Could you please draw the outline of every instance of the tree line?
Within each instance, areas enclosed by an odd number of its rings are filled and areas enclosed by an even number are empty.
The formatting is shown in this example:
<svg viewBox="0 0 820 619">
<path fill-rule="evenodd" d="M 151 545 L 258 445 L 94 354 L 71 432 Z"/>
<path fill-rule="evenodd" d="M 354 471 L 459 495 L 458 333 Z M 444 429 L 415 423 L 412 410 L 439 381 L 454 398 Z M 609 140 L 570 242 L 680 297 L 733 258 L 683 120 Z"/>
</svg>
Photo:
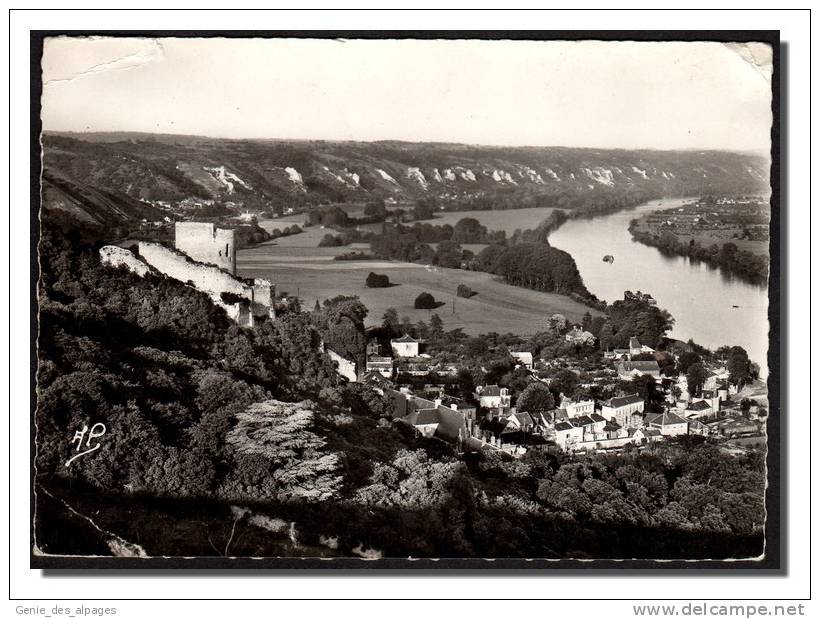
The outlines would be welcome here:
<svg viewBox="0 0 820 619">
<path fill-rule="evenodd" d="M 597 306 L 602 305 L 586 288 L 571 255 L 548 244 L 547 237 L 550 229 L 556 225 L 556 218 L 550 218 L 539 228 L 518 235 L 514 244 L 507 243 L 505 232 L 490 232 L 474 218 L 464 218 L 453 226 L 424 224 L 385 226 L 383 234 L 370 237 L 371 251 L 378 257 L 431 264 L 448 268 L 460 268 L 486 272 L 501 276 L 506 283 L 541 291 L 569 295 L 577 300 Z M 476 255 L 461 246 L 461 242 L 484 243 L 491 243 Z M 434 250 L 424 239 L 432 239 L 439 244 Z"/>
<path fill-rule="evenodd" d="M 687 242 L 681 241 L 674 233 L 666 231 L 661 234 L 656 234 L 638 229 L 633 222 L 630 226 L 630 231 L 633 237 L 642 243 L 657 248 L 665 255 L 684 256 L 694 261 L 702 262 L 754 284 L 763 285 L 767 282 L 769 271 L 769 256 L 739 249 L 735 243 L 727 242 L 721 245 L 713 244 L 707 247 L 692 239 Z"/>
</svg>

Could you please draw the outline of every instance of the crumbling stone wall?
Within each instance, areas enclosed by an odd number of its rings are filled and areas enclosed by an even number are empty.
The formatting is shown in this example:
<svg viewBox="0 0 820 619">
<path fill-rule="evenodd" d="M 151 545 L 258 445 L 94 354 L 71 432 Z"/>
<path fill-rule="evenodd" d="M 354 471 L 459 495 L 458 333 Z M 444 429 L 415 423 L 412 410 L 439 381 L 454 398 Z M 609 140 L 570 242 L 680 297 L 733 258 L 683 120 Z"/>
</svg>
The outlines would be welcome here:
<svg viewBox="0 0 820 619">
<path fill-rule="evenodd" d="M 347 379 L 351 382 L 356 382 L 358 377 L 357 378 L 356 366 L 355 362 L 349 360 L 343 357 L 334 351 L 326 348 L 327 353 L 336 364 L 336 370 L 339 375 Z"/>
<path fill-rule="evenodd" d="M 233 321 L 242 326 L 253 326 L 256 320 L 262 317 L 275 318 L 275 285 L 267 279 L 243 280 L 232 275 L 215 265 L 194 261 L 182 252 L 151 242 L 139 242 L 139 256 L 124 248 L 116 246 L 105 246 L 100 249 L 101 262 L 114 267 L 123 266 L 142 277 L 149 273 L 161 274 L 190 285 L 200 291 L 208 294 L 214 304 L 223 308 Z M 223 299 L 223 293 L 228 293 L 240 299 Z"/>
<path fill-rule="evenodd" d="M 129 250 L 118 246 L 104 246 L 99 251 L 102 263 L 114 267 L 125 266 L 132 272 L 142 277 L 152 270 L 147 264 L 143 262 Z"/>
<path fill-rule="evenodd" d="M 217 228 L 213 223 L 201 222 L 175 222 L 175 248 L 198 262 L 214 265 L 226 271 L 232 275 L 236 275 L 236 256 L 235 231 L 231 229 L 225 229 Z"/>
<path fill-rule="evenodd" d="M 243 280 L 229 274 L 216 266 L 193 261 L 179 251 L 172 250 L 157 243 L 139 242 L 139 256 L 158 272 L 193 286 L 197 289 L 208 294 L 216 304 L 225 309 L 229 316 L 239 324 L 252 326 L 255 318 L 266 316 L 271 318 L 275 317 L 275 285 L 267 279 Z M 222 293 L 230 293 L 245 300 L 240 303 L 225 303 L 222 299 Z"/>
</svg>

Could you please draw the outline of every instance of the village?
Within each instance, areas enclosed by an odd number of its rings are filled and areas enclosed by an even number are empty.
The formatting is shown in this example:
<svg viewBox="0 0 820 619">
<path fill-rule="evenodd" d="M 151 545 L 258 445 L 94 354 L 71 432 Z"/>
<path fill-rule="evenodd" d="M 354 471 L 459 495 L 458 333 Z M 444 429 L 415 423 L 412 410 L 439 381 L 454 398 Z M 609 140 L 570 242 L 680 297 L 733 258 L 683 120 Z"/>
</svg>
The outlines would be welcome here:
<svg viewBox="0 0 820 619">
<path fill-rule="evenodd" d="M 754 445 L 764 442 L 766 408 L 756 403 L 741 407 L 739 390 L 729 382 L 729 373 L 725 367 L 710 367 L 698 394 L 689 394 L 686 375 L 670 378 L 662 375 L 658 360 L 644 360 L 656 352 L 633 336 L 628 349 L 616 349 L 602 353 L 606 378 L 596 380 L 597 388 L 627 384 L 639 377 L 649 377 L 665 397 L 660 412 L 649 412 L 644 398 L 637 393 L 620 392 L 606 399 L 571 397 L 561 394 L 555 406 L 547 411 L 536 406 L 516 405 L 510 389 L 496 384 L 477 385 L 471 400 L 447 394 L 445 384 L 425 384 L 420 388 L 407 384 L 404 376 L 454 376 L 469 364 L 434 365 L 423 351 L 424 341 L 405 335 L 390 341 L 390 350 L 385 350 L 375 341 L 369 342 L 366 369 L 357 379 L 391 400 L 395 418 L 413 426 L 421 435 L 437 438 L 456 445 L 459 451 L 498 450 L 518 457 L 530 450 L 565 452 L 616 451 L 690 435 L 733 441 L 738 445 Z M 510 353 L 518 372 L 525 372 L 531 384 L 550 388 L 551 379 L 539 377 L 539 369 L 550 363 L 548 359 L 534 359 L 531 352 Z M 574 325 L 565 336 L 568 341 L 584 332 Z M 565 367 L 564 371 L 582 374 L 581 368 Z"/>
</svg>

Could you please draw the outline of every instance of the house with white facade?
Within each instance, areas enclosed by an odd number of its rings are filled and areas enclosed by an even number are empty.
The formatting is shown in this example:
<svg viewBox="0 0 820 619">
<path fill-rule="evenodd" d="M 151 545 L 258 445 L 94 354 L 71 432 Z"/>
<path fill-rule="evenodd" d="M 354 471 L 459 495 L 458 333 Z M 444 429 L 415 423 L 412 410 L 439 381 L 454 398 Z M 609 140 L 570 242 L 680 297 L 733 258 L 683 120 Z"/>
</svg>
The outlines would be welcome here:
<svg viewBox="0 0 820 619">
<path fill-rule="evenodd" d="M 408 416 L 407 421 L 420 433 L 425 437 L 429 438 L 434 436 L 439 426 L 439 419 L 437 409 L 421 409 Z"/>
<path fill-rule="evenodd" d="M 524 366 L 528 370 L 533 370 L 533 356 L 531 352 L 522 352 L 514 351 L 510 353 L 511 357 L 519 364 Z"/>
<path fill-rule="evenodd" d="M 618 376 L 622 380 L 630 380 L 638 376 L 647 375 L 657 379 L 660 377 L 660 369 L 656 360 L 650 361 L 623 361 L 617 365 Z"/>
<path fill-rule="evenodd" d="M 656 428 L 647 428 L 634 428 L 629 430 L 630 436 L 634 444 L 639 445 L 658 441 L 663 439 L 661 432 Z"/>
<path fill-rule="evenodd" d="M 708 390 L 716 390 L 722 384 L 728 382 L 729 374 L 726 368 L 719 368 L 709 371 L 703 385 L 703 389 Z"/>
<path fill-rule="evenodd" d="M 688 434 L 688 421 L 675 413 L 667 411 L 659 414 L 651 414 L 646 417 L 645 423 L 647 427 L 657 429 L 664 436 L 676 436 Z"/>
<path fill-rule="evenodd" d="M 407 358 L 408 357 L 419 357 L 419 345 L 421 341 L 414 338 L 406 334 L 401 337 L 396 339 L 391 339 L 391 347 L 395 356 Z"/>
<path fill-rule="evenodd" d="M 462 413 L 469 419 L 475 420 L 477 410 L 475 405 L 470 403 L 463 399 L 445 394 L 442 393 L 439 397 L 435 398 L 434 402 L 438 406 L 443 406 Z"/>
<path fill-rule="evenodd" d="M 486 409 L 507 408 L 511 407 L 511 396 L 507 388 L 496 385 L 490 385 L 477 388 L 476 393 L 477 398 L 481 407 Z"/>
<path fill-rule="evenodd" d="M 387 378 L 391 378 L 393 374 L 393 361 L 391 357 L 377 357 L 368 357 L 366 364 L 366 372 L 376 372 Z"/>
<path fill-rule="evenodd" d="M 561 402 L 559 408 L 566 410 L 568 417 L 571 418 L 593 414 L 595 410 L 595 402 L 591 399 L 581 399 L 574 401 L 569 398 L 563 397 Z"/>
<path fill-rule="evenodd" d="M 630 356 L 637 356 L 643 354 L 649 354 L 654 353 L 654 349 L 646 345 L 641 343 L 638 338 L 634 336 L 630 338 L 629 345 L 629 352 Z"/>
<path fill-rule="evenodd" d="M 700 399 L 701 400 L 691 402 L 683 412 L 684 416 L 689 419 L 695 419 L 702 420 L 715 418 L 717 412 L 713 408 L 712 403 L 706 400 Z"/>
<path fill-rule="evenodd" d="M 608 420 L 612 421 L 625 428 L 634 427 L 639 425 L 636 421 L 635 416 L 642 416 L 646 402 L 636 393 L 624 396 L 614 397 L 601 403 L 601 416 Z"/>
<path fill-rule="evenodd" d="M 560 422 L 554 425 L 555 433 L 555 443 L 561 448 L 567 451 L 572 450 L 578 443 L 582 442 L 584 434 L 584 429 L 582 425 L 574 425 L 568 422 Z"/>
<path fill-rule="evenodd" d="M 703 402 L 707 403 L 709 405 L 709 409 L 713 417 L 717 417 L 720 411 L 720 407 L 721 399 L 718 390 L 702 390 L 701 395 L 692 398 L 690 406 Z"/>
</svg>

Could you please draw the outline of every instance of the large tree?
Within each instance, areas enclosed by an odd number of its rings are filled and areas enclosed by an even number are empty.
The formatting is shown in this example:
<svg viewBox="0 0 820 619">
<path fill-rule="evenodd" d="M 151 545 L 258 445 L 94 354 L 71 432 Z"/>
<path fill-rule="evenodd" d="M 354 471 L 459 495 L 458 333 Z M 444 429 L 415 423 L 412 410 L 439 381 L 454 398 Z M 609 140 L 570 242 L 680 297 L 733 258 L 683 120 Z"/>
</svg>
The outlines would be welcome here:
<svg viewBox="0 0 820 619">
<path fill-rule="evenodd" d="M 573 371 L 566 369 L 562 369 L 553 377 L 550 384 L 550 388 L 553 393 L 560 395 L 562 394 L 567 397 L 572 397 L 580 383 L 578 375 Z"/>
<path fill-rule="evenodd" d="M 538 382 L 533 382 L 526 387 L 518 398 L 517 404 L 517 408 L 525 412 L 542 413 L 552 410 L 555 406 L 554 398 L 548 387 L 542 383 Z"/>
<path fill-rule="evenodd" d="M 253 404 L 236 416 L 237 424 L 227 435 L 226 442 L 232 450 L 236 463 L 227 491 L 231 494 L 232 486 L 237 485 L 249 496 L 282 500 L 299 499 L 311 501 L 324 501 L 337 496 L 343 482 L 340 474 L 340 460 L 337 454 L 324 451 L 325 441 L 313 431 L 314 414 L 308 403 L 287 403 L 274 400 Z"/>
<path fill-rule="evenodd" d="M 418 220 L 432 219 L 435 205 L 433 199 L 419 199 L 413 207 L 413 219 Z"/>
<path fill-rule="evenodd" d="M 433 295 L 427 292 L 421 292 L 416 298 L 414 302 L 414 307 L 417 309 L 433 309 L 437 307 L 437 303 Z"/>
<path fill-rule="evenodd" d="M 485 242 L 487 233 L 487 228 L 480 223 L 476 218 L 462 218 L 453 226 L 452 240 L 461 243 L 481 243 Z"/>
<path fill-rule="evenodd" d="M 463 249 L 459 243 L 450 240 L 446 240 L 439 243 L 433 259 L 433 263 L 442 267 L 449 268 L 460 268 L 463 255 Z"/>
<path fill-rule="evenodd" d="M 344 296 L 340 295 L 324 301 L 321 315 L 318 319 L 320 332 L 326 344 L 338 354 L 359 361 L 363 360 L 367 339 L 365 335 L 364 323 L 368 310 L 357 296 Z"/>
<path fill-rule="evenodd" d="M 443 322 L 440 316 L 436 313 L 433 313 L 430 319 L 430 335 L 435 338 L 440 338 L 444 333 L 444 327 Z"/>
<path fill-rule="evenodd" d="M 635 390 L 644 400 L 647 412 L 660 412 L 662 403 L 664 398 L 663 393 L 659 390 L 654 378 L 647 375 L 642 375 L 634 377 L 630 382 L 629 390 Z"/>
<path fill-rule="evenodd" d="M 729 373 L 729 381 L 736 385 L 742 386 L 752 378 L 752 364 L 745 349 L 739 346 L 735 346 L 730 349 L 727 364 L 727 369 Z"/>
<path fill-rule="evenodd" d="M 677 363 L 677 369 L 682 374 L 686 374 L 690 366 L 696 363 L 701 363 L 701 357 L 696 352 L 686 351 L 679 356 Z"/>
<path fill-rule="evenodd" d="M 382 327 L 387 330 L 392 334 L 398 333 L 399 325 L 399 318 L 397 310 L 392 307 L 385 309 L 382 319 Z"/>
<path fill-rule="evenodd" d="M 686 373 L 687 385 L 687 389 L 690 395 L 693 396 L 699 394 L 702 389 L 708 373 L 703 363 L 698 362 L 689 366 Z"/>
<path fill-rule="evenodd" d="M 614 334 L 612 340 L 611 345 L 615 347 L 626 347 L 631 337 L 635 336 L 643 343 L 656 348 L 666 334 L 674 326 L 674 319 L 669 312 L 657 307 L 653 299 L 648 295 L 638 292 L 625 291 L 623 300 L 616 301 L 607 307 L 608 322 Z"/>
</svg>

